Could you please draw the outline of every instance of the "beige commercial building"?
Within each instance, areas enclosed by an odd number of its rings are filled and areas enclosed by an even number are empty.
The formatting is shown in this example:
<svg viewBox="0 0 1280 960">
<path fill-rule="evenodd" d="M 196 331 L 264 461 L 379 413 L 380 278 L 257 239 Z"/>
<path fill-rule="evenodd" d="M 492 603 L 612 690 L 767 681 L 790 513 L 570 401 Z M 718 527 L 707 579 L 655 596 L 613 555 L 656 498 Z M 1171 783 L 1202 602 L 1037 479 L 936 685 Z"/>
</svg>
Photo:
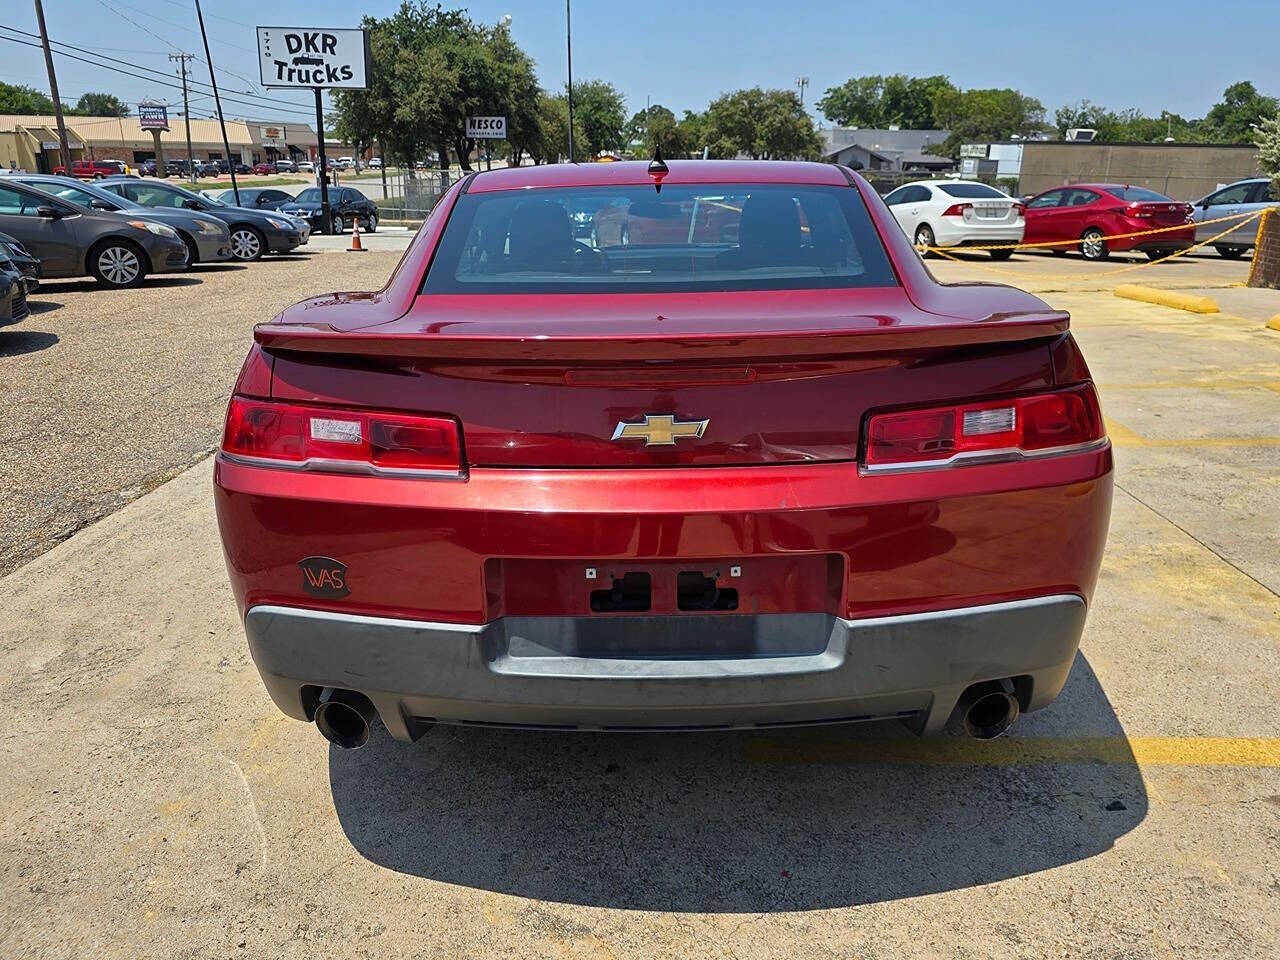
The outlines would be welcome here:
<svg viewBox="0 0 1280 960">
<path fill-rule="evenodd" d="M 1127 184 L 1146 187 L 1177 200 L 1190 201 L 1202 197 L 1220 185 L 1258 175 L 1257 149 L 1254 145 L 1173 143 L 1123 143 L 1101 142 L 1029 141 L 1022 145 L 1019 191 L 1026 196 L 1063 184 L 1095 182 Z"/>
<path fill-rule="evenodd" d="M 155 156 L 152 132 L 142 128 L 137 117 L 116 118 L 67 116 L 65 120 L 73 159 L 116 159 L 133 166 Z M 227 120 L 226 131 L 232 157 L 248 165 L 282 156 L 294 159 L 314 159 L 318 148 L 314 130 L 306 124 Z M 35 172 L 49 172 L 61 162 L 56 117 L 33 115 L 0 115 L 0 167 Z M 217 120 L 190 120 L 192 152 L 196 160 L 224 159 L 226 152 Z M 186 158 L 186 129 L 182 118 L 170 115 L 169 130 L 161 133 L 161 143 L 167 159 Z"/>
</svg>

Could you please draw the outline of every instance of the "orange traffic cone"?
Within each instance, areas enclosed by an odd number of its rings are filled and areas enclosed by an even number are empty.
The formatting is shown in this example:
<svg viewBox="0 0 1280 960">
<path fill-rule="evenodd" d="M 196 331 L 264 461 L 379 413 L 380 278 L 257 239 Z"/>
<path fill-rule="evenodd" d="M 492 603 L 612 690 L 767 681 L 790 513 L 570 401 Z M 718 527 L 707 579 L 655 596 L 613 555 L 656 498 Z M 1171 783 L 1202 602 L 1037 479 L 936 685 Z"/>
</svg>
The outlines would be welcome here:
<svg viewBox="0 0 1280 960">
<path fill-rule="evenodd" d="M 346 252 L 366 252 L 361 243 L 358 216 L 353 219 L 353 226 L 352 243 Z"/>
</svg>

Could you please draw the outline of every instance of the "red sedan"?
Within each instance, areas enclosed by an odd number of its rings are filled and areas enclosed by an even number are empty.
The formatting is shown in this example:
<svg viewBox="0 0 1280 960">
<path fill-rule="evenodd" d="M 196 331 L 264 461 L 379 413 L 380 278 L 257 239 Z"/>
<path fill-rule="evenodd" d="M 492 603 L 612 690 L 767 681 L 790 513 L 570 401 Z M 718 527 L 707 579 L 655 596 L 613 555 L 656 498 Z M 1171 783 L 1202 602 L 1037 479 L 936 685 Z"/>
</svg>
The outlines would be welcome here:
<svg viewBox="0 0 1280 960">
<path fill-rule="evenodd" d="M 851 171 L 831 164 L 698 161 L 521 167 L 469 175 L 445 193 L 382 291 L 319 295 L 261 324 L 233 392 L 215 471 L 216 508 L 230 576 L 255 662 L 276 705 L 343 747 L 360 746 L 376 716 L 396 739 L 414 740 L 437 721 L 558 729 L 660 730 L 750 727 L 894 718 L 927 735 L 949 727 L 987 738 L 1057 697 L 1071 669 L 1103 553 L 1111 505 L 1112 457 L 1093 385 L 1064 313 L 1017 289 L 991 284 L 939 285 L 871 186 Z M 649 220 L 686 222 L 640 244 L 575 237 L 575 217 L 634 205 Z M 700 231 L 693 212 L 711 201 L 738 218 L 732 229 Z"/>
<path fill-rule="evenodd" d="M 273 163 L 261 162 L 254 165 L 252 169 L 254 175 L 269 175 L 276 172 Z"/>
<path fill-rule="evenodd" d="M 1140 251 L 1157 260 L 1195 243 L 1195 227 L 1190 204 L 1177 202 L 1146 188 L 1117 184 L 1081 184 L 1050 189 L 1028 200 L 1025 213 L 1026 227 L 1024 242 L 1068 241 L 1061 246 L 1050 248 L 1056 253 L 1064 253 L 1074 245 L 1086 260 L 1104 260 L 1113 252 Z M 1153 233 L 1147 231 L 1169 227 L 1186 229 L 1171 229 Z"/>
</svg>

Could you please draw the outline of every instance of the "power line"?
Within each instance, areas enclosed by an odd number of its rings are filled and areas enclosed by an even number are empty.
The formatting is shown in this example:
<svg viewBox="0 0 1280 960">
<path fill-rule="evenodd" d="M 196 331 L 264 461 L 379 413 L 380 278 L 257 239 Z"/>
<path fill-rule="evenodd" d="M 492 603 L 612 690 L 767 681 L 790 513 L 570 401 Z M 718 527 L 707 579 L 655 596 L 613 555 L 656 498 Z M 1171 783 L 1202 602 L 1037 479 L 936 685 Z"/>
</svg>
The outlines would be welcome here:
<svg viewBox="0 0 1280 960">
<path fill-rule="evenodd" d="M 52 50 L 56 55 L 143 80 L 153 84 L 180 90 L 181 85 L 171 82 L 169 73 L 144 67 L 101 54 L 97 54 L 69 44 L 51 41 L 59 46 L 68 47 L 85 52 L 100 59 L 93 60 L 62 50 Z M 242 94 L 260 102 L 228 97 L 224 98 L 229 102 L 258 109 L 271 108 L 281 112 L 310 117 L 310 112 L 299 109 L 300 105 L 289 101 L 279 101 L 251 94 Z M 39 43 L 0 34 L 0 39 L 36 48 L 41 47 Z M 137 77 L 137 71 L 142 71 L 166 78 L 165 80 Z M 26 32 L 0 24 L 0 28 L 28 36 Z M 130 69 L 126 70 L 101 61 L 106 60 L 127 65 Z M 206 83 L 191 80 L 190 83 L 208 87 Z"/>
</svg>

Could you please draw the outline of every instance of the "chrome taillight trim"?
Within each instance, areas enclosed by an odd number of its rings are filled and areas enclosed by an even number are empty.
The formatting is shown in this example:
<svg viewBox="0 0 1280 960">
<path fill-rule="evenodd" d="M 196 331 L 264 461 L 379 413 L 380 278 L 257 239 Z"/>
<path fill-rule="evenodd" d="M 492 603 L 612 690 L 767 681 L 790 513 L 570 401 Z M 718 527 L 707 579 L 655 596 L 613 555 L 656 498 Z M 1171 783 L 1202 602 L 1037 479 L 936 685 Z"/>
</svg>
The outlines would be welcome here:
<svg viewBox="0 0 1280 960">
<path fill-rule="evenodd" d="M 1028 451 L 1017 448 L 1008 448 L 962 452 L 944 460 L 917 461 L 876 465 L 859 464 L 859 475 L 876 475 L 937 470 L 958 466 L 967 466 L 1033 460 L 1062 455 L 1100 450 L 1110 446 L 1109 436 L 1081 443 Z"/>
<path fill-rule="evenodd" d="M 466 469 L 452 470 L 437 470 L 381 467 L 375 464 L 323 458 L 311 458 L 300 461 L 281 460 L 276 458 L 254 457 L 230 453 L 220 449 L 217 455 L 229 462 L 242 465 L 303 472 L 413 479 L 466 480 Z"/>
</svg>

